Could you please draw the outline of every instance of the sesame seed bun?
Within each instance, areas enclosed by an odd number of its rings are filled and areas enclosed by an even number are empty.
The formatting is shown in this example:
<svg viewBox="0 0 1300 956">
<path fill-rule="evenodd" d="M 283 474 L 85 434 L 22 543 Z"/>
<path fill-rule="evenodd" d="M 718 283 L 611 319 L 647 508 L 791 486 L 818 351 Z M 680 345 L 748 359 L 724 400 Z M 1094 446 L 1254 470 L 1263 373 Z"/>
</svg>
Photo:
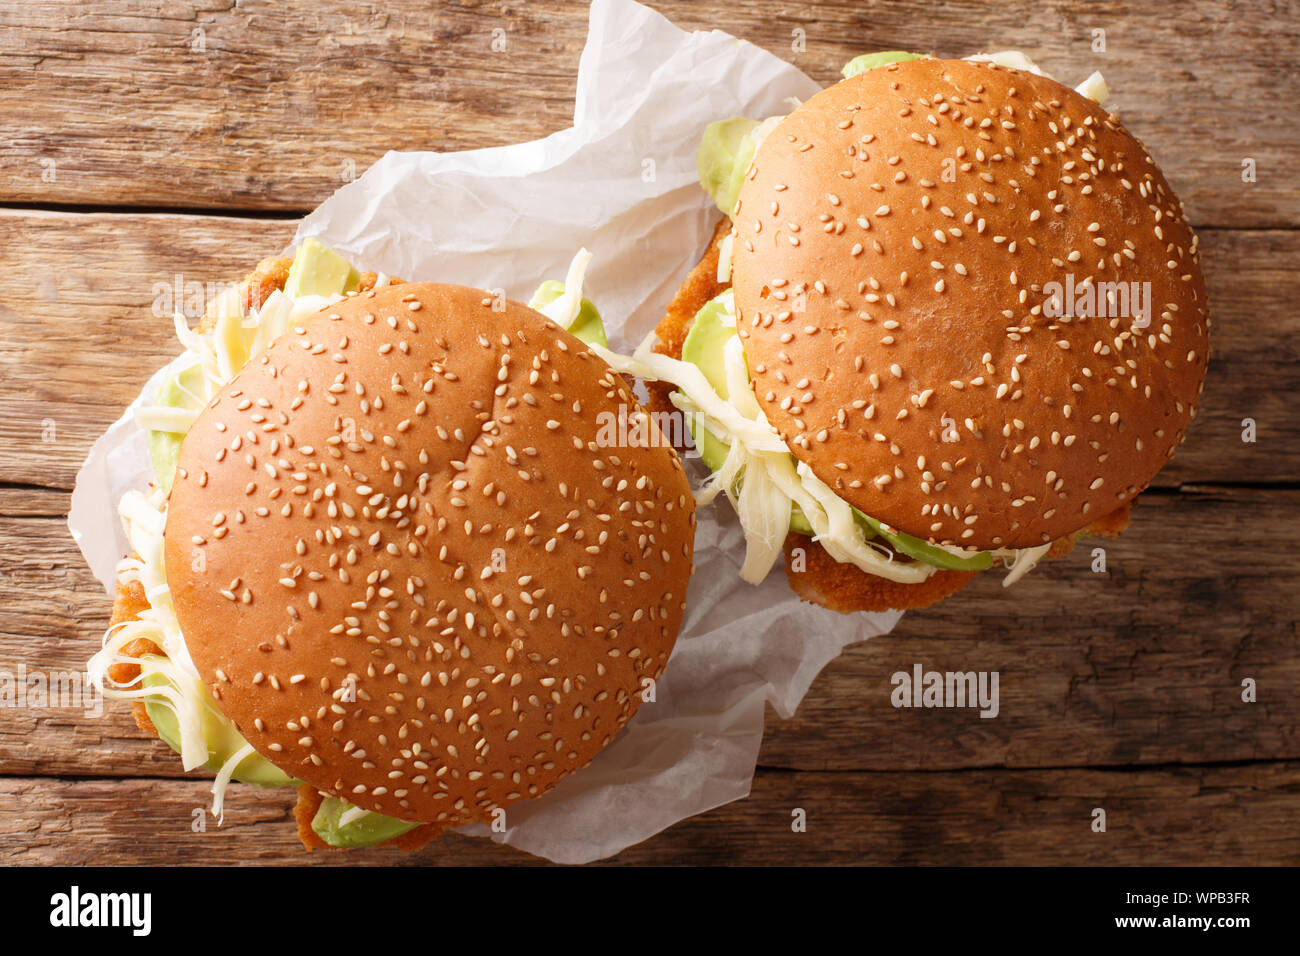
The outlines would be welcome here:
<svg viewBox="0 0 1300 956">
<path fill-rule="evenodd" d="M 627 385 L 577 339 L 519 303 L 494 304 L 481 290 L 434 284 L 408 284 L 356 296 L 322 311 L 252 360 L 212 402 L 186 436 L 169 504 L 166 534 L 168 582 L 190 654 L 221 709 L 262 756 L 319 790 L 392 817 L 447 826 L 488 818 L 495 809 L 544 792 L 592 759 L 635 712 L 646 679 L 659 677 L 675 642 L 691 567 L 695 509 L 686 477 L 666 440 L 648 447 L 601 447 L 600 414 L 638 407 Z"/>
<path fill-rule="evenodd" d="M 920 583 L 903 584 L 869 573 L 852 564 L 837 562 L 813 537 L 793 531 L 788 534 L 784 545 L 786 575 L 792 589 L 802 599 L 839 612 L 905 610 L 927 607 L 955 593 L 973 578 L 973 574 L 940 569 Z M 685 339 L 700 308 L 731 285 L 717 280 L 721 241 L 731 230 L 730 220 L 720 221 L 708 249 L 680 286 L 657 327 L 654 350 L 680 360 Z M 649 404 L 654 412 L 670 417 L 679 413 L 671 401 L 672 384 L 664 382 L 648 382 Z M 896 561 L 908 562 L 907 555 L 894 555 Z"/>
<path fill-rule="evenodd" d="M 732 268 L 739 327 L 759 403 L 794 453 L 859 510 L 931 542 L 977 548 L 1026 547 L 1061 538 L 1131 501 L 1173 453 L 1194 413 L 1207 366 L 1209 318 L 1196 241 L 1179 202 L 1143 146 L 1098 105 L 1052 80 L 992 64 L 918 59 L 862 73 L 815 95 L 780 123 L 760 146 L 739 197 Z M 1100 296 L 1110 316 L 1049 316 L 1044 303 L 1065 301 L 1068 273 L 1075 283 L 1149 283 L 1149 325 L 1143 327 Z"/>
</svg>

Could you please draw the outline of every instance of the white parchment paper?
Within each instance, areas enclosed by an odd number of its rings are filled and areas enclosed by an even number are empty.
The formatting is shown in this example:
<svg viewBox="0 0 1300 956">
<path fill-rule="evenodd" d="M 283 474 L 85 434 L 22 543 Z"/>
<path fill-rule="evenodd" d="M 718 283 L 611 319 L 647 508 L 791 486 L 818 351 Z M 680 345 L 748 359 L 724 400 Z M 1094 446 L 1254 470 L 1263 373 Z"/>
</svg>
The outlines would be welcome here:
<svg viewBox="0 0 1300 956">
<path fill-rule="evenodd" d="M 604 317 L 613 347 L 627 351 L 657 323 L 676 287 L 703 252 L 718 214 L 697 183 L 694 150 L 706 124 L 738 113 L 759 119 L 790 110 L 787 97 L 807 98 L 821 87 L 798 70 L 759 48 L 718 31 L 686 33 L 649 8 L 626 0 L 596 0 L 591 9 L 589 38 L 580 62 L 573 126 L 538 141 L 460 153 L 390 152 L 354 182 L 339 190 L 301 223 L 297 240 L 313 236 L 348 255 L 358 266 L 416 280 L 437 280 L 497 290 L 524 301 L 543 278 L 562 278 L 573 251 L 584 245 L 595 254 L 586 289 Z M 738 580 L 744 541 L 730 508 L 722 505 L 699 512 L 693 579 L 683 631 L 653 703 L 645 703 L 623 732 L 594 762 L 542 797 L 511 806 L 504 834 L 479 826 L 463 828 L 558 862 L 581 863 L 610 856 L 689 816 L 748 795 L 762 737 L 765 701 L 784 717 L 792 714 L 820 670 L 848 644 L 890 631 L 899 613 L 839 615 L 794 599 L 779 568 L 758 588 Z M 116 501 L 128 488 L 146 488 L 150 476 L 145 438 L 131 418 L 131 409 L 94 445 L 78 477 L 68 525 L 96 576 L 112 590 L 116 563 L 128 548 L 116 516 Z M 141 393 L 152 396 L 161 373 Z"/>
</svg>

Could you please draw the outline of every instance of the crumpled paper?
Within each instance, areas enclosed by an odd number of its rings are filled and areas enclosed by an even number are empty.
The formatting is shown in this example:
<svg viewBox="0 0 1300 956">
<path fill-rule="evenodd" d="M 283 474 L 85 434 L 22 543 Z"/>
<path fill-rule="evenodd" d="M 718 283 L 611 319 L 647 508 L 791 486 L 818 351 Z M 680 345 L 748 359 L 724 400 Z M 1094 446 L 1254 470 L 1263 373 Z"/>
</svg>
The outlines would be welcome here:
<svg viewBox="0 0 1300 956">
<path fill-rule="evenodd" d="M 358 179 L 342 188 L 301 223 L 296 241 L 315 236 L 364 267 L 413 280 L 437 280 L 496 290 L 523 301 L 544 278 L 562 278 L 574 250 L 584 245 L 595 254 L 585 289 L 604 317 L 613 347 L 628 351 L 657 323 L 678 284 L 704 251 L 718 214 L 697 183 L 694 150 L 707 123 L 736 114 L 759 118 L 790 111 L 789 97 L 807 98 L 821 87 L 780 58 L 720 31 L 685 33 L 656 12 L 628 0 L 595 0 L 579 72 L 573 126 L 538 141 L 460 153 L 390 152 Z M 510 806 L 504 833 L 476 824 L 460 832 L 483 835 L 557 862 L 584 863 L 613 855 L 675 823 L 749 794 L 763 732 L 765 702 L 783 717 L 791 716 L 819 671 L 848 644 L 889 632 L 899 613 L 841 615 L 796 600 L 779 568 L 758 588 L 738 580 L 744 537 L 728 506 L 700 510 L 686 617 L 674 654 L 655 692 L 615 741 L 590 764 L 544 796 Z M 70 529 L 96 576 L 112 590 L 116 563 L 127 548 L 114 505 L 124 491 L 147 486 L 150 475 L 144 434 L 133 424 L 132 411 L 158 387 L 160 371 L 128 412 L 93 446 L 73 493 Z"/>
</svg>

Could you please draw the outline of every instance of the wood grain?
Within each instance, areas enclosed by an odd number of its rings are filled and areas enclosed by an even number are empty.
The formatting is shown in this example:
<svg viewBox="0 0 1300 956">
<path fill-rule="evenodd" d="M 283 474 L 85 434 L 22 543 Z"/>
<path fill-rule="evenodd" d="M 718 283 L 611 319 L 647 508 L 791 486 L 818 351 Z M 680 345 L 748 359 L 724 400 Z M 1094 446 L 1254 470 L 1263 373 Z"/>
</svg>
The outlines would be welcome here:
<svg viewBox="0 0 1300 956">
<path fill-rule="evenodd" d="M 120 216 L 0 210 L 0 229 L 5 237 L 6 268 L 0 271 L 0 374 L 6 386 L 0 394 L 0 475 L 6 481 L 70 488 L 88 447 L 133 399 L 151 374 L 179 352 L 171 320 L 171 302 L 165 290 L 197 283 L 206 291 L 208 284 L 238 280 L 263 256 L 277 253 L 293 238 L 292 222 L 166 214 Z M 190 309 L 196 321 L 204 306 Z"/>
<path fill-rule="evenodd" d="M 1292 538 L 1300 520 L 1300 491 L 1202 489 L 1144 497 L 1129 531 L 1118 540 L 1092 542 L 1105 547 L 1106 573 L 1095 573 L 1091 544 L 1034 572 L 1008 591 L 991 572 L 947 602 L 906 616 L 894 634 L 852 648 L 823 672 L 792 719 L 769 718 L 760 764 L 790 770 L 936 770 L 978 767 L 1068 767 L 1300 759 L 1300 660 L 1294 652 L 1300 615 L 1300 557 Z M 0 665 L 13 674 L 20 662 L 43 672 L 80 669 L 99 644 L 109 604 L 55 517 L 0 519 Z M 0 767 L 14 774 L 180 776 L 180 763 L 164 745 L 137 732 L 124 705 L 107 701 L 102 717 L 85 715 L 83 706 L 44 710 L 0 710 Z M 985 720 L 974 710 L 896 709 L 890 704 L 891 676 L 918 663 L 926 670 L 988 670 L 1000 673 L 1000 714 Z M 1257 684 L 1258 703 L 1241 701 L 1245 677 Z"/>
<path fill-rule="evenodd" d="M 1282 865 L 1300 863 L 1300 763 L 1120 771 L 974 771 L 958 773 L 758 773 L 751 796 L 684 822 L 608 860 L 609 865 L 802 865 L 1199 865 L 1214 859 L 1241 865 Z M 15 777 L 0 779 L 0 860 L 28 865 L 140 865 L 263 864 L 438 865 L 527 864 L 539 861 L 519 850 L 452 833 L 411 855 L 383 849 L 304 854 L 290 815 L 293 793 L 237 785 L 229 793 L 224 827 L 208 818 L 204 833 L 191 829 L 210 801 L 206 784 L 189 781 L 118 781 Z M 1106 810 L 1106 833 L 1091 831 L 1094 808 Z M 792 810 L 806 812 L 807 832 L 792 832 Z"/>
<path fill-rule="evenodd" d="M 1199 420 L 1120 540 L 1104 543 L 1107 573 L 1093 573 L 1092 542 L 1005 592 L 991 573 L 939 607 L 908 615 L 892 635 L 851 648 L 823 672 L 792 719 L 770 718 L 752 794 L 628 850 L 612 863 L 1300 864 L 1300 658 L 1297 645 L 1300 505 L 1300 345 L 1300 179 L 1292 171 L 1300 130 L 1283 107 L 1299 80 L 1300 18 L 1290 2 L 1191 0 L 1177 4 L 947 0 L 880 3 L 664 0 L 653 4 L 683 28 L 723 29 L 761 45 L 827 83 L 847 58 L 868 49 L 911 49 L 958 57 L 979 49 L 1021 48 L 1067 82 L 1102 69 L 1124 122 L 1149 146 L 1200 228 L 1215 321 L 1214 352 Z M 176 349 L 162 289 L 176 282 L 224 283 L 291 240 L 294 219 L 390 149 L 469 149 L 534 138 L 569 125 L 588 4 L 575 0 L 510 3 L 275 3 L 270 0 L 77 0 L 0 6 L 0 671 L 78 671 L 98 645 L 110 604 L 65 530 L 69 491 L 88 446 Z M 137 730 L 125 707 L 110 702 L 99 715 L 77 708 L 0 708 L 0 862 L 33 864 L 140 863 L 486 864 L 535 862 L 523 852 L 452 834 L 412 857 L 383 851 L 303 856 L 288 817 L 292 794 L 236 786 L 224 828 L 192 833 L 193 810 L 208 806 L 208 779 L 182 773 L 175 754 Z M 1001 680 L 1000 716 L 983 721 L 975 711 L 893 709 L 890 676 L 917 663 L 932 670 L 998 670 Z M 791 808 L 808 811 L 809 833 L 790 832 Z M 1095 806 L 1108 810 L 1108 833 L 1088 829 Z M 1257 682 L 1258 702 L 1242 702 L 1242 679 Z M 1242 182 L 1244 159 L 1257 164 L 1258 182 Z M 1245 419 L 1253 420 L 1257 441 L 1242 442 Z M 1105 31 L 1106 51 L 1092 51 L 1097 29 Z"/>
<path fill-rule="evenodd" d="M 0 476 L 3 480 L 69 488 L 91 442 L 120 414 L 153 372 L 178 352 L 168 308 L 153 308 L 159 289 L 181 283 L 219 283 L 239 278 L 263 255 L 277 253 L 292 239 L 292 223 L 233 217 L 49 213 L 0 209 L 9 267 L 0 271 L 0 376 L 7 386 L 0 394 Z M 1300 392 L 1300 314 L 1285 306 L 1300 299 L 1300 232 L 1207 230 L 1202 235 L 1214 316 L 1213 357 L 1200 415 L 1173 464 L 1156 478 L 1165 487 L 1184 482 L 1283 482 L 1300 475 L 1300 444 L 1290 439 L 1300 425 L 1300 411 L 1291 397 Z M 1256 421 L 1257 442 L 1242 443 L 1242 421 Z"/>
<path fill-rule="evenodd" d="M 28 1 L 0 12 L 0 201 L 220 208 L 308 210 L 391 148 L 451 150 L 499 145 L 544 135 L 570 124 L 578 60 L 587 32 L 586 2 L 428 4 L 422 0 L 361 4 L 332 0 L 287 5 L 266 0 L 170 0 L 145 7 L 131 0 L 66 3 Z M 1292 226 L 1300 222 L 1300 183 L 1289 171 L 1297 135 L 1283 104 L 1295 87 L 1300 21 L 1289 4 L 1187 0 L 1176 5 L 1062 0 L 1048 4 L 953 0 L 861 4 L 850 0 L 788 6 L 764 0 L 733 0 L 722 6 L 674 0 L 653 5 L 684 28 L 725 29 L 792 62 L 822 82 L 832 82 L 847 58 L 870 49 L 910 49 L 957 57 L 982 49 L 1024 48 L 1050 71 L 1074 84 L 1101 68 L 1115 91 L 1114 106 L 1156 156 L 1197 225 Z M 1241 163 L 1247 157 L 1257 162 L 1258 182 L 1243 184 Z M 1105 52 L 1093 52 L 1094 30 L 1105 30 Z"/>
<path fill-rule="evenodd" d="M 579 5 L 438 5 L 406 0 L 375 5 L 319 0 L 307 4 L 168 0 L 145 9 L 139 2 L 112 0 L 104 3 L 11 3 L 0 17 L 0 139 L 10 144 L 0 167 L 3 201 L 139 204 L 194 208 L 309 209 L 390 149 L 458 149 L 494 146 L 542 135 L 568 125 L 586 12 Z M 507 50 L 493 53 L 494 30 L 503 30 Z"/>
</svg>

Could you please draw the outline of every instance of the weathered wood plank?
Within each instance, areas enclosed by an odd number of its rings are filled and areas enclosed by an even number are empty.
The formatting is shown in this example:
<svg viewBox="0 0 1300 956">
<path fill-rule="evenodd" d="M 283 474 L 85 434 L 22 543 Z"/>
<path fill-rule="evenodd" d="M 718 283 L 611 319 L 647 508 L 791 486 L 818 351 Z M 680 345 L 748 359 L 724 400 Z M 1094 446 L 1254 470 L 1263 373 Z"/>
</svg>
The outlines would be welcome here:
<svg viewBox="0 0 1300 956">
<path fill-rule="evenodd" d="M 968 589 L 934 608 L 907 615 L 891 637 L 854 649 L 853 663 L 829 667 L 792 720 L 770 723 L 763 761 L 802 769 L 929 768 L 964 766 L 1073 766 L 1242 760 L 1300 756 L 1300 706 L 1291 689 L 1300 685 L 1300 659 L 1296 654 L 1300 593 L 1289 581 L 1300 568 L 1300 554 L 1294 543 L 1300 492 L 1210 490 L 1142 497 L 1129 530 L 1118 539 L 1085 541 L 1066 559 L 1039 568 L 1009 590 L 992 574 L 981 575 Z M 999 671 L 1000 714 L 985 720 L 972 710 L 895 709 L 890 702 L 891 676 L 919 664 L 938 672 Z M 1256 682 L 1257 703 L 1243 702 L 1243 679 Z M 1093 571 L 1097 546 L 1105 548 L 1106 573 Z"/>
<path fill-rule="evenodd" d="M 309 209 L 389 149 L 462 149 L 503 144 L 544 135 L 569 124 L 579 55 L 586 37 L 587 4 L 575 1 L 435 5 L 409 0 L 367 6 L 329 0 L 303 4 L 244 2 L 103 0 L 95 3 L 24 2 L 0 13 L 0 202 L 148 204 L 195 208 Z M 787 58 L 824 83 L 834 80 L 843 61 L 864 50 L 902 48 L 960 57 L 980 48 L 1023 48 L 1061 78 L 1076 82 L 1100 67 L 1115 90 L 1115 106 L 1162 164 L 1197 224 L 1271 226 L 1300 224 L 1300 181 L 1289 171 L 1300 133 L 1277 106 L 1295 86 L 1294 51 L 1300 35 L 1300 17 L 1262 5 L 1196 0 L 1180 3 L 1175 17 L 1163 4 L 1096 5 L 1080 0 L 1046 4 L 992 0 L 921 0 L 865 5 L 848 0 L 794 6 L 767 0 L 733 0 L 723 7 L 673 0 L 654 5 L 685 28 L 724 29 Z M 1242 161 L 1257 162 L 1258 182 L 1242 183 Z M 1105 52 L 1093 52 L 1096 29 L 1105 31 Z"/>
<path fill-rule="evenodd" d="M 26 3 L 7 7 L 0 19 L 0 140 L 10 145 L 0 162 L 3 201 L 140 204 L 198 208 L 310 208 L 389 149 L 462 149 L 499 145 L 546 134 L 571 122 L 574 81 L 586 21 L 581 5 L 434 5 L 406 0 L 374 6 L 327 0 L 310 4 L 197 2 L 116 0 L 106 3 Z M 506 51 L 493 52 L 494 30 L 504 31 Z"/>
<path fill-rule="evenodd" d="M 724 29 L 786 58 L 823 83 L 834 82 L 845 59 L 869 49 L 905 49 L 956 58 L 980 50 L 1021 49 L 1060 80 L 1075 84 L 1095 70 L 1102 70 L 1112 90 L 1111 108 L 1118 111 L 1127 127 L 1149 147 L 1197 225 L 1248 226 L 1294 225 L 1300 217 L 1300 180 L 1289 171 L 1300 131 L 1267 104 L 1275 96 L 1285 96 L 1295 85 L 1295 51 L 1300 40 L 1300 16 L 1264 3 L 1235 4 L 1218 0 L 1181 0 L 1175 9 L 1160 3 L 1095 4 L 1082 0 L 1046 3 L 993 0 L 908 0 L 900 3 L 866 4 L 849 1 L 790 6 L 762 1 L 728 4 L 725 15 L 686 0 L 653 4 L 682 27 Z M 1254 184 L 1242 183 L 1242 160 L 1252 157 L 1263 172 Z M 796 30 L 804 31 L 804 52 L 792 50 L 800 38 Z M 1105 52 L 1093 52 L 1097 40 L 1104 40 Z"/>
<path fill-rule="evenodd" d="M 263 255 L 277 252 L 293 237 L 293 223 L 228 217 L 38 213 L 0 210 L 0 234 L 5 235 L 6 269 L 0 271 L 0 455 L 0 480 L 69 488 L 90 443 L 117 417 L 154 370 L 178 352 L 167 306 L 154 310 L 160 289 L 182 283 L 218 283 L 240 277 Z M 1290 482 L 1300 475 L 1300 444 L 1290 439 L 1300 426 L 1300 408 L 1290 398 L 1300 391 L 1300 316 L 1289 304 L 1300 300 L 1300 274 L 1291 265 L 1300 259 L 1300 232 L 1211 230 L 1204 232 L 1206 267 L 1215 318 L 1214 355 L 1200 416 L 1174 462 L 1156 481 L 1167 487 L 1183 482 Z M 1242 420 L 1255 419 L 1259 438 L 1253 445 L 1242 443 Z"/>
<path fill-rule="evenodd" d="M 0 211 L 0 230 L 4 236 L 6 267 L 0 274 L 0 382 L 0 480 L 70 488 L 88 447 L 136 395 L 151 373 L 178 353 L 171 320 L 171 301 L 162 290 L 238 280 L 263 256 L 278 253 L 292 238 L 295 226 L 292 222 L 169 215 L 130 216 Z M 203 302 L 191 311 L 201 315 Z"/>
<path fill-rule="evenodd" d="M 1202 231 L 1217 331 L 1201 420 L 1122 540 L 1105 543 L 1108 574 L 1093 573 L 1087 547 L 1005 592 L 991 574 L 940 607 L 907 616 L 893 636 L 853 648 L 823 673 L 792 720 L 770 718 L 752 798 L 689 821 L 619 857 L 623 863 L 1300 863 L 1300 702 L 1295 701 L 1299 492 L 1200 485 L 1242 483 L 1293 487 L 1300 469 L 1294 401 L 1300 377 L 1299 273 L 1300 179 L 1289 173 L 1300 132 L 1277 107 L 1295 86 L 1300 22 L 1287 7 L 1191 0 L 1172 17 L 1163 5 L 917 0 L 866 6 L 846 0 L 794 7 L 767 0 L 734 0 L 724 8 L 675 0 L 654 4 L 684 27 L 729 29 L 830 82 L 845 58 L 867 48 L 913 48 L 955 57 L 977 47 L 1021 47 L 1065 80 L 1102 68 L 1126 123 L 1154 152 Z M 308 4 L 111 1 L 8 4 L 0 15 L 0 202 L 288 211 L 307 210 L 389 148 L 469 149 L 529 139 L 569 124 L 586 3 L 436 5 L 394 0 L 380 8 L 323 0 Z M 88 215 L 0 209 L 0 669 L 77 670 L 97 645 L 109 606 L 66 533 L 67 491 L 87 447 L 174 349 L 168 315 L 153 316 L 158 283 L 231 280 L 291 238 L 291 221 L 218 216 Z M 31 863 L 339 862 L 339 856 L 302 857 L 287 816 L 292 795 L 236 787 L 225 829 L 191 833 L 192 810 L 208 805 L 208 780 L 184 777 L 169 749 L 137 732 L 124 706 L 110 704 L 102 717 L 77 708 L 0 711 L 0 860 Z M 973 710 L 895 710 L 889 676 L 916 663 L 933 670 L 998 670 L 1000 716 L 982 721 Z M 530 863 L 525 854 L 452 835 L 413 858 L 373 851 L 345 857 L 351 863 Z M 791 808 L 808 810 L 809 833 L 790 833 Z M 1094 806 L 1108 810 L 1109 833 L 1089 832 Z M 1242 679 L 1258 682 L 1258 704 L 1241 701 Z M 1258 163 L 1258 183 L 1241 182 L 1243 159 Z M 1258 441 L 1241 442 L 1244 418 L 1257 422 Z M 1094 29 L 1106 31 L 1107 53 L 1091 52 Z"/>
<path fill-rule="evenodd" d="M 1107 573 L 1094 573 L 1089 547 L 1037 570 L 1008 591 L 992 572 L 940 606 L 907 615 L 893 635 L 852 648 L 825 670 L 791 720 L 770 717 L 761 759 L 764 766 L 804 770 L 934 770 L 971 767 L 1049 767 L 1300 759 L 1300 660 L 1295 653 L 1300 596 L 1292 583 L 1300 574 L 1293 530 L 1300 525 L 1300 491 L 1206 490 L 1145 497 L 1126 536 L 1105 543 Z M 12 674 L 20 662 L 44 672 L 80 669 L 99 644 L 109 605 L 57 518 L 0 519 L 0 664 Z M 180 764 L 165 746 L 136 732 L 126 706 L 108 701 L 102 717 L 89 716 L 77 701 L 59 710 L 0 709 L 0 767 L 13 774 L 180 776 Z M 980 718 L 975 710 L 897 709 L 890 704 L 891 676 L 918 663 L 927 671 L 998 671 L 1000 713 L 995 719 Z M 1243 678 L 1257 682 L 1258 703 L 1241 701 Z"/>
<path fill-rule="evenodd" d="M 0 517 L 51 517 L 66 516 L 69 505 L 69 494 L 59 490 L 37 487 L 0 485 Z"/>
<path fill-rule="evenodd" d="M 1204 865 L 1208 860 L 1243 865 L 1293 865 L 1300 861 L 1300 763 L 1142 770 L 1138 771 L 976 771 L 961 773 L 759 773 L 751 796 L 684 822 L 613 858 L 612 864 L 733 864 L 1136 865 Z M 228 795 L 225 826 L 195 833 L 191 826 L 210 800 L 204 783 L 166 780 L 76 780 L 14 777 L 0 779 L 0 860 L 23 865 L 131 864 L 136 865 L 251 864 L 464 865 L 538 862 L 520 851 L 452 833 L 409 856 L 383 849 L 304 855 L 291 818 L 292 793 L 237 786 Z M 807 832 L 791 832 L 792 810 L 806 811 Z M 1106 810 L 1106 833 L 1092 832 L 1093 810 Z"/>
</svg>

